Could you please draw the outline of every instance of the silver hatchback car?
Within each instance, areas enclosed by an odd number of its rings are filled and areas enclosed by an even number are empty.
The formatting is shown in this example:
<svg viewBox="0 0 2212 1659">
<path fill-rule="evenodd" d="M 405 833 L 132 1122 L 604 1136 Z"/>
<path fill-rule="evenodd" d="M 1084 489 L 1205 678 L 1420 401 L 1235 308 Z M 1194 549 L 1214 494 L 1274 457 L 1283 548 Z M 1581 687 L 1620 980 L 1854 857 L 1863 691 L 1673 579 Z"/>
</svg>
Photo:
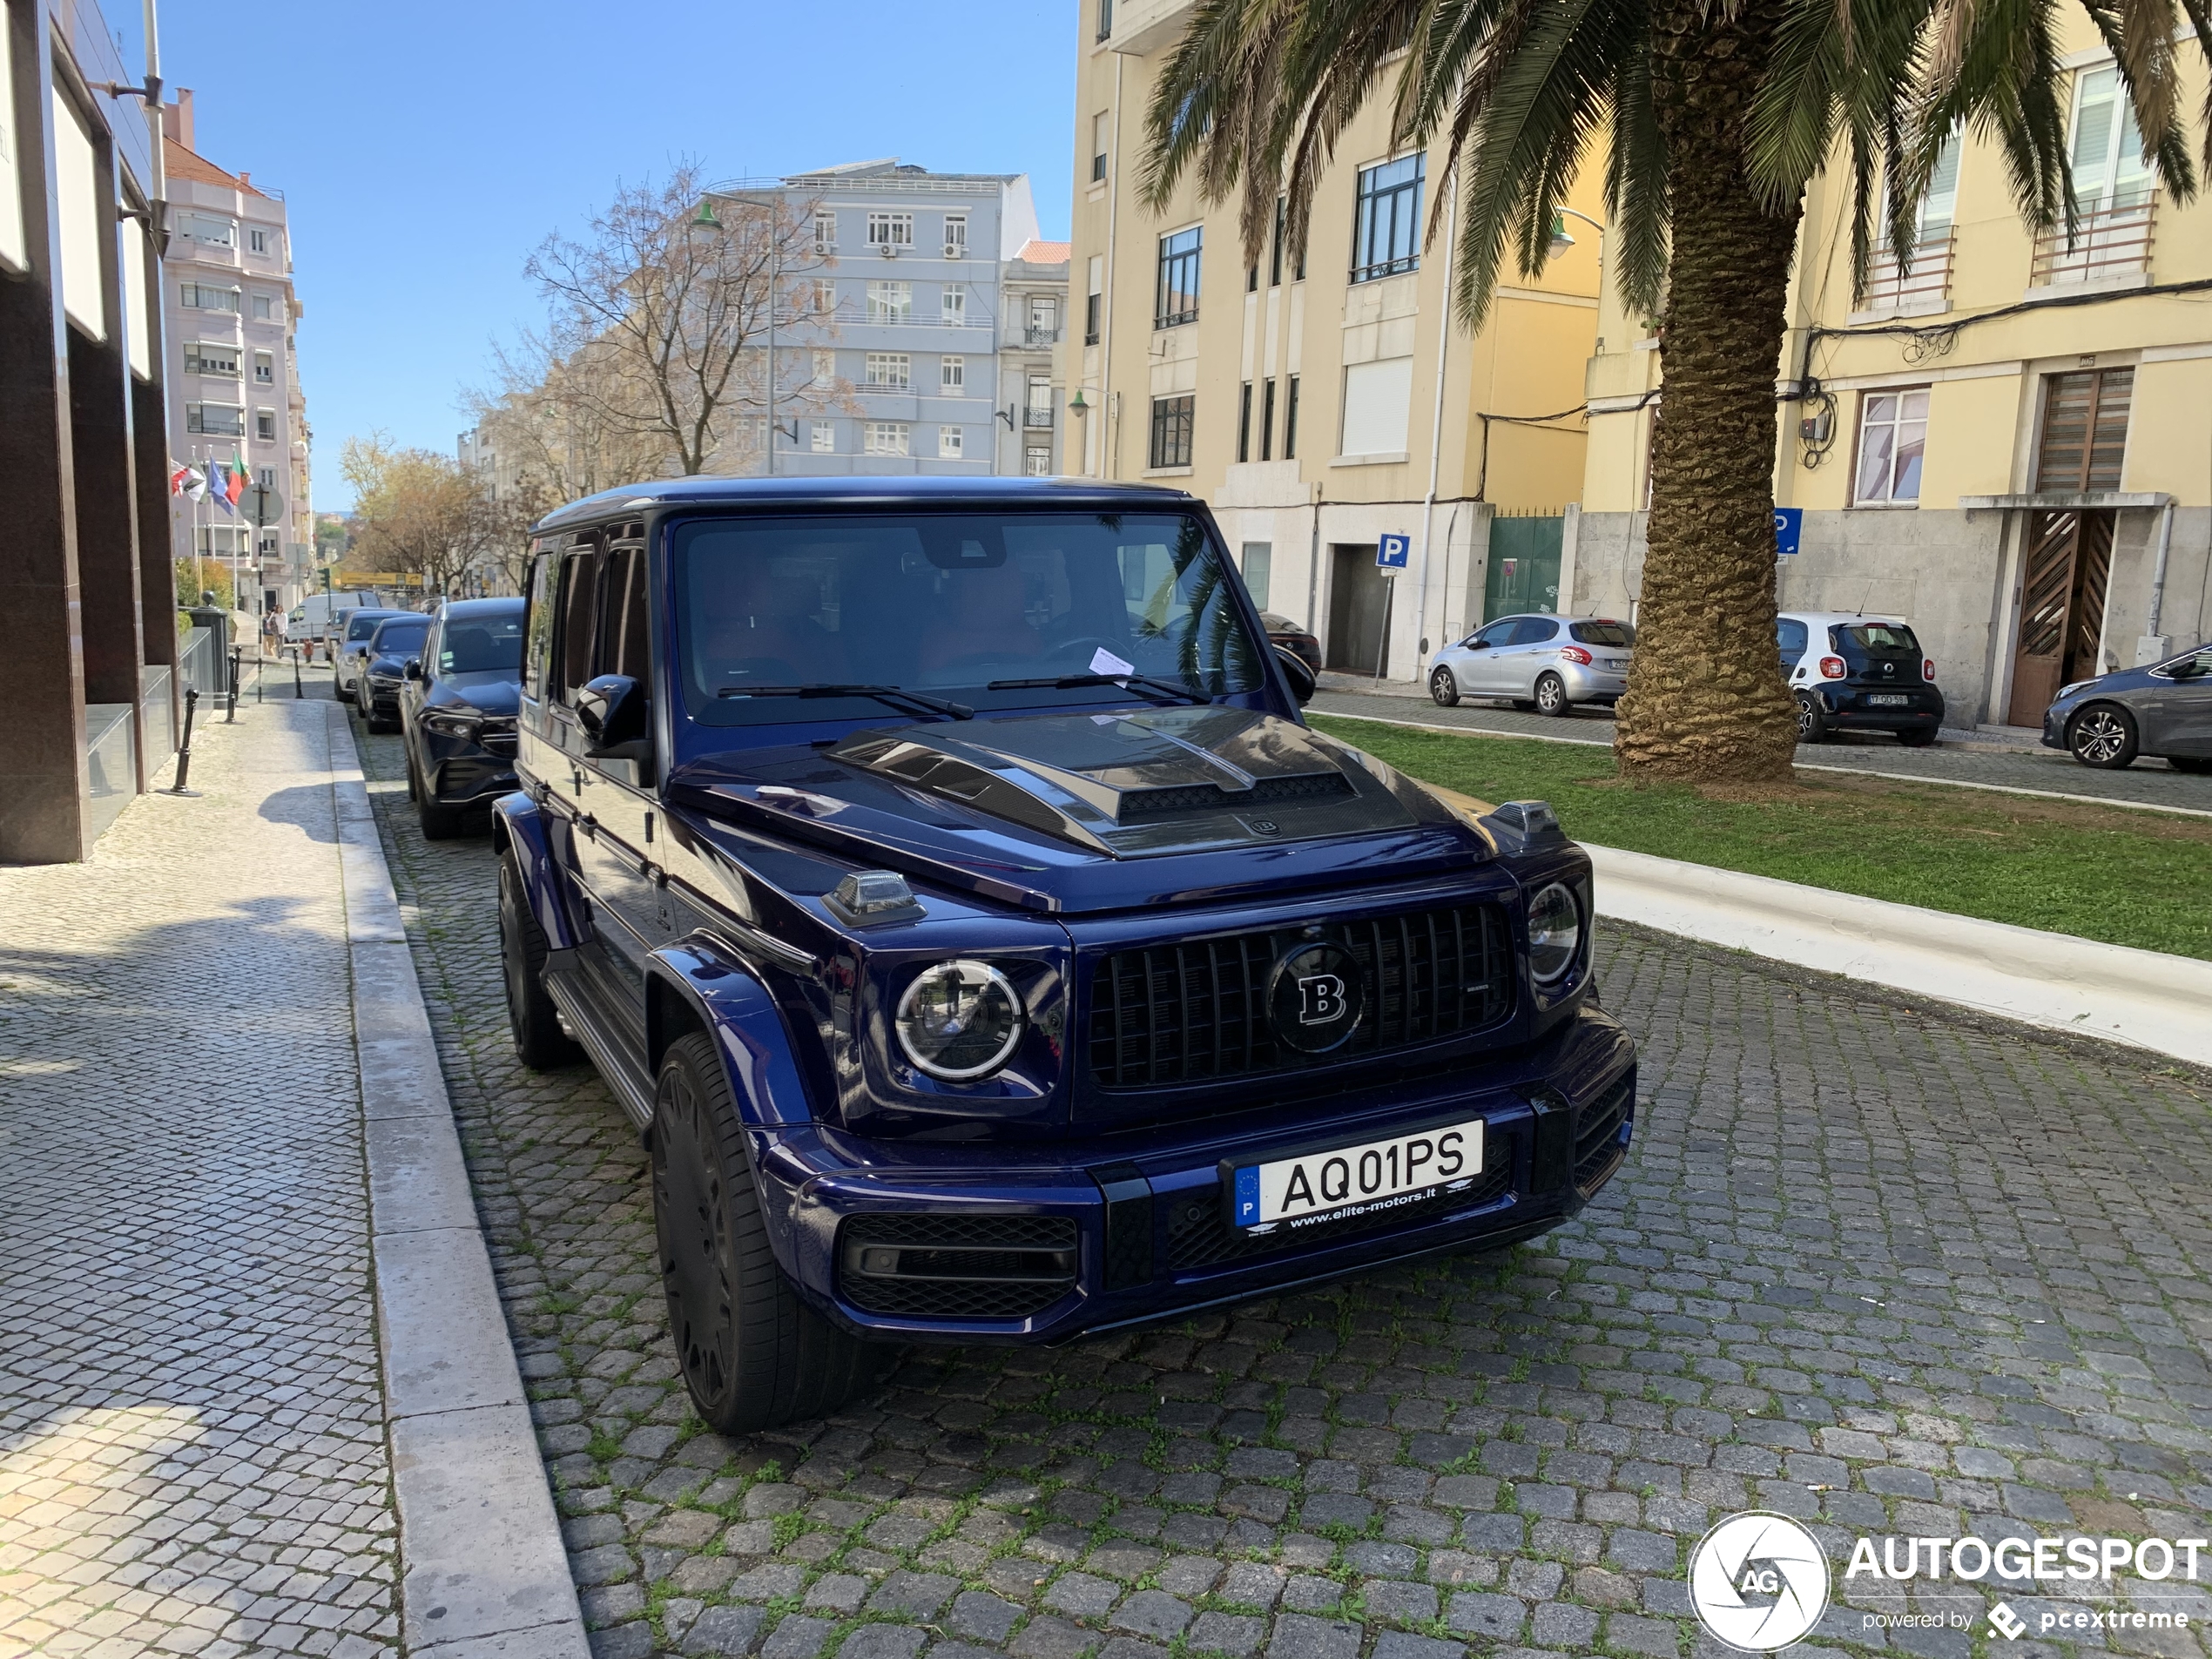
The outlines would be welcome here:
<svg viewBox="0 0 2212 1659">
<path fill-rule="evenodd" d="M 1631 624 L 1613 619 L 1564 617 L 1548 614 L 1520 614 L 1497 619 L 1436 654 L 1427 681 L 1435 703 L 1449 708 L 1466 697 L 1508 698 L 1517 706 L 1555 716 L 1568 716 L 1579 703 L 1614 704 L 1626 690 L 1635 632 Z"/>
</svg>

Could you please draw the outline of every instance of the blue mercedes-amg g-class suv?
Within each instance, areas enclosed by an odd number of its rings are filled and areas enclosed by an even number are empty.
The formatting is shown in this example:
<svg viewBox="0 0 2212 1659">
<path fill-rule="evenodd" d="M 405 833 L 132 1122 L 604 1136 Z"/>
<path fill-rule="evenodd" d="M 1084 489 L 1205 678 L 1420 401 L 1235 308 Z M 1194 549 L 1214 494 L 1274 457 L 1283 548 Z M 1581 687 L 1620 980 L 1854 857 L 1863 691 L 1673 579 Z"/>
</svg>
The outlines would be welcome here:
<svg viewBox="0 0 2212 1659">
<path fill-rule="evenodd" d="M 586 498 L 536 526 L 518 725 L 520 789 L 495 814 L 507 1000 L 520 1054 L 538 1067 L 590 1057 L 645 1136 L 672 1335 L 704 1419 L 725 1432 L 826 1412 L 878 1375 L 885 1344 L 1050 1342 L 1244 1300 L 1430 1252 L 1495 1248 L 1572 1216 L 1626 1155 L 1636 1086 L 1632 1042 L 1599 1007 L 1591 970 L 1591 866 L 1538 802 L 1490 806 L 1427 787 L 1302 723 L 1311 671 L 1272 648 L 1204 506 L 1177 490 L 1062 481 L 853 478 L 671 481 Z"/>
</svg>

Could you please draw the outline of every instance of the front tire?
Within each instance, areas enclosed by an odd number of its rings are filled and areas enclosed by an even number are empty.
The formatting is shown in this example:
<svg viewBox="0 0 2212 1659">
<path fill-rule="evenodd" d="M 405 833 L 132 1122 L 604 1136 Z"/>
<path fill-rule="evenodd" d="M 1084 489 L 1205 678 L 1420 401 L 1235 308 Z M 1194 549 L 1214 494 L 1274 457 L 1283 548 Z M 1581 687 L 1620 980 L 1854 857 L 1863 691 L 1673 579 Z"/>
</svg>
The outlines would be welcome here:
<svg viewBox="0 0 2212 1659">
<path fill-rule="evenodd" d="M 1460 698 L 1454 674 L 1448 665 L 1438 665 L 1430 677 L 1429 688 L 1433 699 L 1440 707 L 1456 707 Z"/>
<path fill-rule="evenodd" d="M 531 1069 L 545 1070 L 574 1064 L 583 1057 L 583 1050 L 561 1030 L 557 1009 L 543 983 L 543 974 L 549 947 L 543 933 L 527 901 L 520 870 L 512 852 L 500 855 L 498 881 L 503 981 L 511 1032 L 518 1057 Z"/>
<path fill-rule="evenodd" d="M 1573 705 L 1568 698 L 1563 681 L 1558 674 L 1548 671 L 1539 677 L 1534 688 L 1535 694 L 1535 706 L 1538 712 L 1551 717 L 1567 717 L 1573 713 Z"/>
<path fill-rule="evenodd" d="M 2075 713 L 2067 727 L 2067 747 L 2077 762 L 2097 770 L 2120 770 L 2130 766 L 2139 753 L 2138 732 L 2131 715 L 2122 707 L 2107 704 L 2094 704 Z"/>
<path fill-rule="evenodd" d="M 1824 744 L 1831 740 L 1825 706 L 1814 693 L 1801 691 L 1796 694 L 1797 737 L 1799 744 Z"/>
<path fill-rule="evenodd" d="M 747 1139 L 725 1069 L 710 1037 L 696 1030 L 672 1043 L 660 1069 L 651 1148 L 655 1215 L 661 1268 L 678 1359 L 694 1406 L 710 1427 L 724 1435 L 751 1432 L 825 1415 L 877 1383 L 896 1357 L 896 1350 L 861 1342 L 835 1327 L 801 1300 L 774 1258 L 748 1153 Z"/>
</svg>

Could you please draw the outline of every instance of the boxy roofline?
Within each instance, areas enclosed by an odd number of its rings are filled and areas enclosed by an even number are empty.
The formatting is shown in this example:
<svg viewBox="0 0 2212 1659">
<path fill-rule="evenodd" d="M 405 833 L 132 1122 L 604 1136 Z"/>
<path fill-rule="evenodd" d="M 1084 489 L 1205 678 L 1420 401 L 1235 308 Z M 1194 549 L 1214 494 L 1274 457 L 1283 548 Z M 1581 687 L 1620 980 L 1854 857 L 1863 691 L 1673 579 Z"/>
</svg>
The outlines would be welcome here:
<svg viewBox="0 0 2212 1659">
<path fill-rule="evenodd" d="M 1098 507 L 1128 509 L 1143 505 L 1186 507 L 1198 502 L 1189 492 L 1155 485 L 1083 479 L 811 476 L 742 478 L 698 476 L 648 482 L 603 491 L 558 508 L 529 527 L 532 535 L 587 525 L 606 518 L 672 506 L 789 506 L 793 508 L 974 507 L 1028 509 Z"/>
</svg>

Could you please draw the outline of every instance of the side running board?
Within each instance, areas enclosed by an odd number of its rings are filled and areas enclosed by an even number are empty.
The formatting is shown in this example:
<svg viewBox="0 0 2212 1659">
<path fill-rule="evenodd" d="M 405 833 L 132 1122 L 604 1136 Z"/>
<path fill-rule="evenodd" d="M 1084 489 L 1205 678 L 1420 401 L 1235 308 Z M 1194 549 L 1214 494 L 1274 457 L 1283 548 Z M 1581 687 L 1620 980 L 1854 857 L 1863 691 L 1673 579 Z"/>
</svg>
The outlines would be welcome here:
<svg viewBox="0 0 2212 1659">
<path fill-rule="evenodd" d="M 627 1044 L 611 1029 L 589 991 L 577 987 L 566 973 L 549 963 L 543 981 L 572 1035 L 581 1043 L 622 1106 L 641 1130 L 650 1128 L 653 1118 L 652 1096 L 639 1086 L 636 1064 L 626 1055 Z"/>
</svg>

